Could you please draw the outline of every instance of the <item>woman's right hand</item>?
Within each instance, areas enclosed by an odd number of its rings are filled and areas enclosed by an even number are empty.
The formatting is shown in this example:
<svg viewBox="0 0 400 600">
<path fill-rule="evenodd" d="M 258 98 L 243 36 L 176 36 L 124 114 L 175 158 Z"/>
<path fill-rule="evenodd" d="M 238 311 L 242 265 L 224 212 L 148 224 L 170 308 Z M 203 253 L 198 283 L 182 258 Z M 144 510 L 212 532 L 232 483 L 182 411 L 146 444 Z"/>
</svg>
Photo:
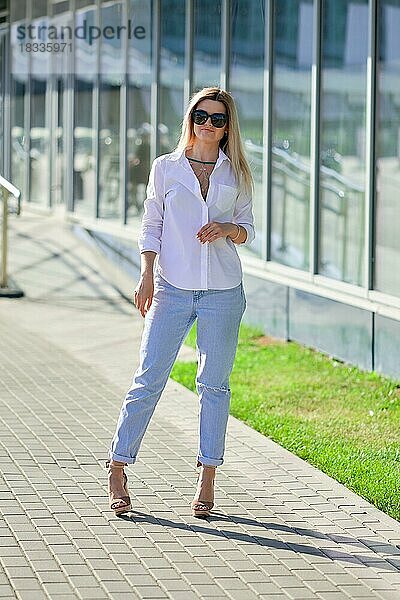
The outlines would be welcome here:
<svg viewBox="0 0 400 600">
<path fill-rule="evenodd" d="M 140 312 L 143 318 L 150 308 L 153 299 L 154 287 L 154 281 L 153 274 L 151 273 L 149 274 L 141 274 L 139 281 L 134 291 L 134 303 Z"/>
</svg>

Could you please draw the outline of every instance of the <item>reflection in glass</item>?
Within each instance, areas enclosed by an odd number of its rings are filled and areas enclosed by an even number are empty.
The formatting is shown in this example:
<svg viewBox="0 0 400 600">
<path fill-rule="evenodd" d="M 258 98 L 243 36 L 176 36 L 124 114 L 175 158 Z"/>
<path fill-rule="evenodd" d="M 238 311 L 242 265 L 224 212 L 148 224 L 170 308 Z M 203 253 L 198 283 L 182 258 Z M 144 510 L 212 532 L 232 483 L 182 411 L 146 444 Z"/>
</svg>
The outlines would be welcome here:
<svg viewBox="0 0 400 600">
<path fill-rule="evenodd" d="M 10 79 L 11 91 L 10 99 L 11 119 L 11 180 L 21 191 L 25 199 L 29 201 L 29 196 L 26 189 L 26 182 L 27 166 L 29 161 L 28 146 L 28 140 L 26 133 L 28 129 L 28 125 L 25 121 L 24 100 L 27 87 L 28 75 L 28 70 L 26 62 L 26 57 L 21 53 L 16 45 L 11 45 L 11 75 Z M 16 35 L 16 31 L 19 26 L 25 24 L 26 4 L 24 0 L 17 3 L 11 3 L 10 10 L 10 20 L 11 24 L 10 33 L 10 40 Z M 20 64 L 21 56 L 25 58 L 23 65 Z"/>
<path fill-rule="evenodd" d="M 67 85 L 67 74 L 71 69 L 71 55 L 65 53 L 51 54 L 53 79 L 55 98 L 52 105 L 55 112 L 53 119 L 55 129 L 51 146 L 53 154 L 52 159 L 51 188 L 51 202 L 52 206 L 61 204 L 66 202 L 65 178 L 66 162 L 66 114 L 66 104 L 65 100 Z M 69 2 L 65 1 L 52 6 L 53 15 L 52 20 L 52 24 L 59 28 L 62 26 L 72 25 L 72 14 L 69 10 Z"/>
<path fill-rule="evenodd" d="M 263 79 L 264 57 L 264 5 L 257 0 L 234 0 L 232 4 L 232 28 L 230 80 L 230 90 L 235 99 L 239 116 L 241 133 L 247 158 L 251 164 L 255 185 L 255 191 L 253 201 L 253 210 L 255 221 L 256 238 L 249 249 L 260 254 L 262 239 L 262 206 L 263 202 L 262 191 L 263 139 Z"/>
<path fill-rule="evenodd" d="M 329 277 L 362 286 L 364 269 L 365 137 L 366 87 L 366 71 L 368 48 L 368 0 L 347 1 L 325 0 L 324 9 L 322 64 L 321 146 L 320 193 L 320 259 L 319 272 Z"/>
<path fill-rule="evenodd" d="M 96 0 L 75 0 L 75 9 L 77 10 L 83 8 L 88 8 L 89 5 L 94 5 L 96 2 Z"/>
<path fill-rule="evenodd" d="M 24 120 L 24 100 L 26 88 L 26 82 L 13 77 L 11 79 L 11 180 L 21 192 L 26 200 L 29 200 L 25 187 L 27 166 L 28 164 L 28 154 L 27 139 L 25 133 L 27 129 Z"/>
<path fill-rule="evenodd" d="M 120 124 L 120 86 L 102 81 L 100 88 L 100 106 L 99 119 L 100 123 L 99 134 L 99 217 L 116 218 L 121 217 L 120 188 L 119 162 Z"/>
<path fill-rule="evenodd" d="M 47 15 L 47 0 L 35 0 L 32 4 L 32 13 L 31 13 L 33 18 L 39 17 L 43 17 Z"/>
<path fill-rule="evenodd" d="M 96 136 L 93 119 L 95 113 L 93 103 L 94 96 L 93 92 L 96 74 L 96 43 L 90 45 L 86 39 L 75 38 L 74 42 L 75 46 L 75 81 L 73 150 L 74 154 L 73 165 L 73 193 L 74 209 L 81 214 L 89 216 L 95 216 L 96 204 L 96 187 L 95 154 Z M 87 21 L 88 26 L 95 25 L 96 9 L 92 8 L 85 10 L 80 10 L 75 12 L 75 27 L 82 26 L 83 22 Z"/>
<path fill-rule="evenodd" d="M 272 125 L 271 205 L 271 258 L 276 261 L 300 269 L 307 270 L 309 266 L 309 216 L 310 180 L 311 79 L 313 26 L 313 7 L 312 0 L 282 0 L 276 4 L 274 25 Z"/>
<path fill-rule="evenodd" d="M 161 4 L 161 47 L 160 58 L 161 62 L 160 75 L 160 143 L 159 154 L 163 154 L 173 150 L 176 146 L 179 138 L 184 109 L 183 102 L 185 35 L 185 0 L 164 0 Z"/>
<path fill-rule="evenodd" d="M 10 14 L 10 19 L 11 23 L 15 23 L 18 25 L 22 24 L 25 18 L 27 10 L 26 7 L 26 0 L 20 0 L 17 2 L 8 2 L 9 6 Z M 17 23 L 20 21 L 21 23 Z"/>
<path fill-rule="evenodd" d="M 383 0 L 380 4 L 379 30 L 378 80 L 377 85 L 379 96 L 378 106 L 377 145 L 377 185 L 376 260 L 375 287 L 380 291 L 400 297 L 400 238 L 399 234 L 400 212 L 399 196 L 400 182 L 400 45 L 399 41 L 400 21 L 400 0 Z"/>
<path fill-rule="evenodd" d="M 30 173 L 30 185 L 29 196 L 30 202 L 36 203 L 49 207 L 50 175 L 50 132 L 48 128 L 49 116 L 46 112 L 50 110 L 49 104 L 46 100 L 46 91 L 50 68 L 50 54 L 46 52 L 32 52 L 30 58 L 30 139 L 29 165 Z M 32 23 L 37 31 L 40 26 L 49 26 L 50 22 L 46 12 L 47 5 L 44 0 L 40 0 L 32 5 Z"/>
<path fill-rule="evenodd" d="M 143 39 L 130 38 L 128 49 L 128 103 L 127 126 L 127 217 L 128 221 L 135 220 L 139 221 L 143 212 L 143 205 L 150 167 L 150 145 L 152 132 L 150 108 L 151 104 L 151 66 L 152 58 L 151 35 L 151 3 L 146 0 L 131 0 L 129 4 L 130 10 L 130 18 L 145 28 L 146 34 Z"/>
<path fill-rule="evenodd" d="M 31 77 L 31 93 L 30 97 L 31 103 L 30 156 L 29 166 L 30 170 L 30 192 L 29 196 L 30 202 L 38 203 L 44 206 L 49 206 L 49 131 L 46 125 L 46 110 L 50 110 L 46 102 L 46 79 L 36 79 Z"/>
<path fill-rule="evenodd" d="M 219 85 L 220 81 L 221 59 L 221 0 L 194 0 L 194 15 L 193 66 L 193 89 L 196 91 L 204 87 Z"/>
<path fill-rule="evenodd" d="M 4 78 L 3 72 L 4 70 L 5 40 L 5 29 L 2 29 L 0 25 L 0 173 L 4 174 L 3 158 L 4 156 L 4 125 L 3 121 L 4 117 L 4 88 L 3 84 Z"/>
<path fill-rule="evenodd" d="M 64 125 L 64 103 L 65 83 L 64 79 L 61 77 L 56 79 L 56 97 L 57 99 L 55 108 L 56 112 L 56 124 L 54 148 L 55 153 L 52 166 L 53 170 L 51 191 L 52 195 L 51 204 L 56 205 L 61 204 L 65 202 L 65 180 L 64 176 L 65 166 L 65 148 Z"/>
<path fill-rule="evenodd" d="M 121 219 L 122 215 L 122 209 L 120 179 L 120 87 L 122 79 L 123 65 L 122 38 L 116 36 L 109 39 L 103 35 L 101 39 L 100 64 L 101 75 L 100 84 L 99 117 L 99 217 Z M 122 2 L 113 2 L 101 6 L 101 22 L 103 27 L 110 26 L 116 31 L 118 26 L 122 26 Z"/>
</svg>

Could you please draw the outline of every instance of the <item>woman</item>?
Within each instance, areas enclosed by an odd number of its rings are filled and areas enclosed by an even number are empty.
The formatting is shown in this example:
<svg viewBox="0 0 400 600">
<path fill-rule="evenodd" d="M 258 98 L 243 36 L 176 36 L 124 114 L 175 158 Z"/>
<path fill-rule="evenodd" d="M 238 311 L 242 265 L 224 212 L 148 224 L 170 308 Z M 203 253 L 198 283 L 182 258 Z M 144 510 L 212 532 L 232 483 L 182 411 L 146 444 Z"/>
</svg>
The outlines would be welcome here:
<svg viewBox="0 0 400 600">
<path fill-rule="evenodd" d="M 214 482 L 216 467 L 222 465 L 231 392 L 229 382 L 237 347 L 239 325 L 246 307 L 246 300 L 242 282 L 242 270 L 235 244 L 250 244 L 254 238 L 252 203 L 253 180 L 242 147 L 235 103 L 230 93 L 215 87 L 201 89 L 192 97 L 183 121 L 180 140 L 174 152 L 160 156 L 154 160 L 150 173 L 138 246 L 141 253 L 141 276 L 134 293 L 134 302 L 145 320 L 140 352 L 140 363 L 122 407 L 110 450 L 108 463 L 110 507 L 118 515 L 131 509 L 124 466 L 135 462 L 141 442 L 158 400 L 165 386 L 179 350 L 196 317 L 198 366 L 196 384 L 199 397 L 199 443 L 197 465 L 200 469 L 195 497 L 191 504 L 193 516 L 208 517 L 214 504 Z M 153 273 L 154 261 L 158 254 L 155 278 Z"/>
</svg>

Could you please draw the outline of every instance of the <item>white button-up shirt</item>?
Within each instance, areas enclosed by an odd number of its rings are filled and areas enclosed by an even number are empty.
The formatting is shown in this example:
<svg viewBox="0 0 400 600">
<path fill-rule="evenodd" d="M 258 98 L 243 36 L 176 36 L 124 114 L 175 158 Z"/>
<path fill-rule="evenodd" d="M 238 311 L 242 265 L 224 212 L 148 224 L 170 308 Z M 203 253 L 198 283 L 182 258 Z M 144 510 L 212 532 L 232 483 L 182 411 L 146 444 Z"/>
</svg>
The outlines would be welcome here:
<svg viewBox="0 0 400 600">
<path fill-rule="evenodd" d="M 254 239 L 254 219 L 252 209 L 252 198 L 238 188 L 229 157 L 219 148 L 219 156 L 209 179 L 209 185 L 206 201 L 202 196 L 199 182 L 184 152 L 179 150 L 160 156 L 154 160 L 149 177 L 138 244 L 140 252 L 153 251 L 159 255 L 155 270 L 174 287 L 190 290 L 227 289 L 239 285 L 243 276 L 241 263 L 235 244 L 230 237 L 223 237 L 211 242 L 201 243 L 196 236 L 201 227 L 211 221 L 236 223 L 246 228 L 247 236 L 244 244 L 249 245 Z"/>
</svg>

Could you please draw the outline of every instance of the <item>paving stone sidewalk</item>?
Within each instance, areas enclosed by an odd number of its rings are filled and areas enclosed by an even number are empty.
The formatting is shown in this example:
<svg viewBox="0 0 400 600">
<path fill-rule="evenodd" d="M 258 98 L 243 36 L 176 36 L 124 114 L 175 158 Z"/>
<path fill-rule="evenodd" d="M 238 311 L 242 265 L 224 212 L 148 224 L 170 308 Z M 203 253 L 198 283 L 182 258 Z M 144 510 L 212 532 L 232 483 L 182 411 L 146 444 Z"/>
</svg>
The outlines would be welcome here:
<svg viewBox="0 0 400 600">
<path fill-rule="evenodd" d="M 119 409 L 137 363 L 143 318 L 106 280 L 92 251 L 79 240 L 59 218 L 27 213 L 18 221 L 12 220 L 10 271 L 27 296 L 19 300 L 0 300 L 0 598 L 38 599 L 147 599 L 170 598 L 174 600 L 209 599 L 253 600 L 262 599 L 400 599 L 400 524 L 330 478 L 232 417 L 229 422 L 225 463 L 217 472 L 215 515 L 206 521 L 191 517 L 189 506 L 195 487 L 195 462 L 197 447 L 197 396 L 170 379 L 145 436 L 137 464 L 127 470 L 134 511 L 120 520 L 108 510 L 104 461 Z M 194 358 L 190 350 L 182 350 L 181 357 Z"/>
</svg>

